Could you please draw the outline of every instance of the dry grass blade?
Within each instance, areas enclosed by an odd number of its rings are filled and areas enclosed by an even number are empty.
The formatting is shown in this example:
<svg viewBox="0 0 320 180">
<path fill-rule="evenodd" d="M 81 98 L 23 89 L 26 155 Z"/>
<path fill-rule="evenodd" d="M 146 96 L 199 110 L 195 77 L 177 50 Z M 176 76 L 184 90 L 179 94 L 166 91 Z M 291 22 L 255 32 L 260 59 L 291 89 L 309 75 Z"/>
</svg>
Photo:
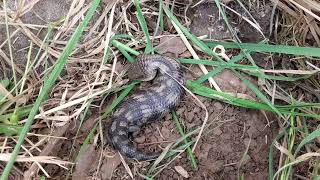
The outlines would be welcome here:
<svg viewBox="0 0 320 180">
<path fill-rule="evenodd" d="M 239 13 L 228 6 L 224 5 L 226 4 L 221 3 L 222 6 L 236 14 L 240 17 L 244 19 L 246 21 L 253 27 L 265 38 L 264 34 L 261 30 L 261 29 L 260 25 L 255 23 L 247 18 L 248 17 L 243 16 Z"/>
<path fill-rule="evenodd" d="M 72 34 L 76 32 L 78 25 L 83 23 L 84 18 L 94 1 L 77 0 L 57 1 L 65 4 L 56 15 L 49 14 L 53 8 L 50 0 L 31 0 L 7 1 L 9 5 L 7 9 L 0 3 L 4 10 L 0 10 L 0 30 L 9 27 L 10 33 L 7 38 L 0 36 L 0 73 L 0 82 L 0 97 L 5 96 L 5 102 L 0 105 L 0 133 L 4 133 L 2 127 L 15 128 L 28 124 L 30 131 L 25 131 L 23 143 L 17 143 L 21 149 L 18 153 L 13 148 L 19 135 L 0 135 L 0 161 L 7 161 L 12 154 L 19 155 L 15 167 L 24 171 L 20 173 L 27 179 L 34 179 L 42 176 L 59 179 L 66 178 L 86 177 L 107 179 L 122 178 L 136 179 L 137 174 L 146 179 L 179 178 L 193 178 L 200 174 L 206 174 L 208 179 L 220 174 L 222 179 L 229 179 L 232 175 L 247 179 L 246 174 L 254 173 L 263 176 L 269 168 L 271 180 L 275 175 L 280 180 L 289 179 L 286 175 L 291 173 L 300 178 L 315 179 L 311 174 L 316 172 L 318 167 L 311 163 L 320 155 L 317 151 L 319 138 L 313 134 L 313 139 L 307 138 L 318 125 L 312 118 L 318 118 L 319 103 L 315 103 L 320 97 L 318 50 L 315 46 L 320 45 L 320 31 L 319 22 L 320 2 L 311 0 L 232 1 L 200 1 L 196 3 L 191 1 L 124 1 L 114 0 L 104 1 L 92 13 L 93 17 L 71 50 L 67 62 L 47 93 L 48 98 L 38 104 L 37 95 L 44 88 L 43 83 L 64 51 Z M 144 137 L 132 140 L 136 143 L 151 146 L 149 150 L 162 149 L 162 154 L 152 163 L 132 163 L 118 153 L 112 158 L 108 157 L 112 146 L 105 141 L 104 122 L 109 123 L 108 117 L 113 110 L 129 93 L 137 82 L 127 86 L 125 64 L 131 61 L 131 55 L 135 56 L 150 47 L 159 54 L 176 56 L 187 70 L 187 82 L 184 88 L 186 95 L 174 112 L 177 121 L 172 123 L 167 116 L 161 121 L 146 127 Z M 247 43 L 219 42 L 209 42 L 216 31 L 208 27 L 197 26 L 193 23 L 202 20 L 206 16 L 210 17 L 208 21 L 201 24 L 209 25 L 213 21 L 215 28 L 218 21 L 233 22 L 226 26 L 233 36 L 233 40 L 248 39 Z M 251 150 L 258 145 L 273 147 L 280 156 L 270 153 L 269 164 L 265 162 L 267 154 L 264 149 L 258 152 Z M 237 73 L 243 75 L 243 79 L 227 78 L 225 74 L 221 73 L 223 69 L 229 70 L 234 68 Z M 91 150 L 87 152 L 89 156 L 83 156 L 81 161 L 76 160 L 86 146 L 92 143 Z M 36 113 L 27 111 L 20 117 L 20 109 L 24 111 L 24 106 L 39 109 Z M 253 165 L 259 165 L 259 170 L 254 172 L 245 165 L 253 161 Z M 272 107 L 279 109 L 279 116 L 270 118 Z M 194 164 L 200 164 L 198 172 L 192 171 L 194 156 L 198 157 Z M 63 160 L 58 158 L 65 147 L 70 148 Z M 251 43 L 251 38 L 264 39 L 263 44 Z M 259 116 L 244 108 L 258 109 L 263 115 Z M 18 82 L 14 85 L 11 71 L 17 72 Z M 210 30 L 208 34 L 197 33 L 195 27 L 204 30 Z M 219 8 L 196 9 L 203 5 L 217 6 Z M 31 113 L 34 121 L 29 124 L 25 117 Z M 15 125 L 10 124 L 12 119 L 16 118 L 15 113 L 19 115 Z M 53 164 L 59 176 L 49 170 Z M 265 97 L 264 102 L 257 101 L 257 96 Z M 250 25 L 249 30 L 243 30 L 243 24 Z M 28 59 L 20 63 L 20 54 Z M 0 163 L 1 171 L 5 163 L 9 164 L 15 161 Z M 289 123 L 289 131 L 281 129 Z M 270 42 L 264 35 L 267 31 L 270 36 Z M 305 169 L 309 170 L 306 175 L 300 173 Z M 20 41 L 27 41 L 27 45 L 20 45 Z M 230 89 L 226 89 L 228 83 L 232 84 Z M 277 136 L 270 145 L 269 140 Z M 9 52 L 8 47 L 12 47 L 13 52 Z M 302 138 L 303 143 L 296 148 Z M 16 87 L 19 94 L 13 93 Z M 124 88 L 126 92 L 118 95 Z M 258 13 L 254 8 L 262 9 Z M 274 165 L 273 161 L 277 161 L 279 165 Z M 224 168 L 232 165 L 236 168 Z M 231 159 L 229 154 L 236 154 Z M 141 23 L 141 18 L 147 21 Z M 9 72 L 2 73 L 2 69 Z M 1 117 L 7 121 L 2 122 Z M 279 130 L 284 130 L 278 135 Z"/>
<path fill-rule="evenodd" d="M 34 162 L 43 163 L 59 165 L 59 166 L 72 164 L 74 164 L 68 161 L 58 160 L 57 157 L 51 156 L 43 156 L 29 157 L 21 155 L 18 155 L 16 161 L 17 162 Z M 12 153 L 3 153 L 1 154 L 0 155 L 0 160 L 3 161 L 9 161 L 11 154 Z"/>
<path fill-rule="evenodd" d="M 45 170 L 40 163 L 36 161 L 35 163 L 39 168 L 46 176 L 47 177 L 51 177 L 49 175 Z M 22 146 L 22 148 L 31 158 L 34 157 L 30 151 L 30 149 L 29 151 L 26 147 Z M 12 138 L 12 141 L 13 139 L 16 143 L 17 141 Z"/>
<path fill-rule="evenodd" d="M 310 75 L 315 74 L 319 72 L 319 70 L 306 71 L 304 70 L 269 70 L 263 69 L 260 71 L 264 72 L 273 73 L 279 73 L 290 74 L 305 75 Z"/>
<path fill-rule="evenodd" d="M 118 153 L 120 157 L 122 163 L 125 168 L 125 169 L 131 178 L 134 179 L 133 173 L 132 172 L 129 166 L 126 162 L 123 157 L 120 153 Z"/>
<path fill-rule="evenodd" d="M 175 23 L 176 22 L 172 21 L 171 22 L 175 28 L 178 33 L 178 34 L 182 40 L 185 44 L 189 51 L 193 56 L 196 59 L 200 59 L 199 57 L 183 33 L 180 29 Z M 213 85 L 217 91 L 221 91 L 220 87 L 217 84 L 211 76 L 209 79 L 208 79 L 212 86 Z M 202 70 L 204 74 L 208 74 L 208 71 L 204 65 L 199 65 L 200 69 Z"/>
<path fill-rule="evenodd" d="M 51 138 L 49 142 L 50 143 L 47 143 L 40 153 L 39 155 L 41 156 L 45 156 L 54 152 L 52 152 L 59 141 L 61 141 L 61 139 L 55 138 L 56 139 Z M 35 175 L 38 170 L 37 169 L 36 163 L 33 163 L 25 173 L 24 172 L 25 177 L 30 177 L 27 179 L 30 179 Z M 61 128 L 56 128 L 56 131 L 54 132 L 54 136 L 61 136 L 65 133 L 68 128 L 70 124 L 67 124 Z M 47 139 L 48 138 L 43 138 L 43 141 Z M 38 142 L 41 143 L 41 141 Z M 29 149 L 32 150 L 32 148 Z"/>
<path fill-rule="evenodd" d="M 289 1 L 296 6 L 304 11 L 310 15 L 314 18 L 318 20 L 319 21 L 320 21 L 320 17 L 311 11 L 307 8 L 302 5 L 301 5 L 295 1 L 291 0 L 287 0 Z"/>
</svg>

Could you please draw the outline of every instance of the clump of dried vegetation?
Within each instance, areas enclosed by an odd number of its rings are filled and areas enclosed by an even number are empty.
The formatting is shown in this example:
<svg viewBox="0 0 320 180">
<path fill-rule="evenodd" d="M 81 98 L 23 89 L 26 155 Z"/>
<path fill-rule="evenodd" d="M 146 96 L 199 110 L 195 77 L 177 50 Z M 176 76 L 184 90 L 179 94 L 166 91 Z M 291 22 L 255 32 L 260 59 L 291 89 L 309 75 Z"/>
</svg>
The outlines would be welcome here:
<svg viewBox="0 0 320 180">
<path fill-rule="evenodd" d="M 138 82 L 128 82 L 123 66 L 133 61 L 132 55 L 136 56 L 141 53 L 151 53 L 159 46 L 161 38 L 168 36 L 181 38 L 189 54 L 188 59 L 179 59 L 186 67 L 199 66 L 204 75 L 195 80 L 189 80 L 186 86 L 192 94 L 218 100 L 232 105 L 272 112 L 278 116 L 279 134 L 273 141 L 269 157 L 269 179 L 289 179 L 293 177 L 304 179 L 319 178 L 320 170 L 319 155 L 320 131 L 318 127 L 320 100 L 319 52 L 320 40 L 319 15 L 320 3 L 312 0 L 271 0 L 273 6 L 270 26 L 272 41 L 265 39 L 259 43 L 241 43 L 234 33 L 232 41 L 226 42 L 209 40 L 204 37 L 197 37 L 188 31 L 189 22 L 186 13 L 187 9 L 201 2 L 160 0 L 156 1 L 126 1 L 108 0 L 101 2 L 97 0 L 88 1 L 80 0 L 73 0 L 65 18 L 42 25 L 24 22 L 24 16 L 32 10 L 40 0 L 23 0 L 11 2 L 4 0 L 1 4 L 0 16 L 2 29 L 1 33 L 5 38 L 0 44 L 0 159 L 1 179 L 25 176 L 32 177 L 39 175 L 50 177 L 50 173 L 43 168 L 43 164 L 51 164 L 67 170 L 61 176 L 71 176 L 75 162 L 90 142 L 100 147 L 99 156 L 103 156 L 103 147 L 96 144 L 103 144 L 101 125 L 105 119 Z M 197 164 L 193 152 L 206 126 L 207 117 L 203 117 L 203 125 L 191 132 L 183 132 L 175 113 L 172 113 L 182 137 L 166 149 L 164 153 L 165 157 L 161 157 L 149 167 L 147 174 L 141 176 L 147 179 L 152 179 L 172 161 L 161 164 L 167 158 L 176 159 L 178 149 L 181 154 L 185 149 L 191 160 L 192 166 L 196 168 Z M 245 94 L 223 92 L 220 87 L 211 77 L 228 68 L 254 92 L 255 97 L 249 97 Z M 65 139 L 71 128 L 77 134 L 72 140 L 73 145 L 82 126 L 90 116 L 91 127 L 83 138 L 82 146 L 65 153 L 66 158 L 62 159 L 53 154 L 61 139 Z M 287 60 L 278 65 L 268 68 L 257 66 L 251 56 L 253 52 L 267 53 L 266 61 L 273 63 L 273 58 L 280 55 Z M 229 1 L 214 0 L 230 31 L 234 32 L 226 14 Z M 20 33 L 28 39 L 28 46 L 17 51 L 11 47 Z M 245 7 L 253 8 L 264 5 L 264 1 L 248 1 Z M 261 27 L 249 15 L 248 18 L 253 29 Z M 17 61 L 15 53 L 26 52 L 22 61 Z M 133 176 L 129 166 L 121 159 L 129 175 Z M 195 140 L 189 141 L 186 137 L 196 134 Z M 217 53 L 212 49 L 217 46 L 223 51 Z M 258 84 L 252 83 L 249 77 L 258 80 Z M 111 176 L 115 167 L 110 166 Z M 236 0 L 231 3 L 244 4 Z"/>
</svg>

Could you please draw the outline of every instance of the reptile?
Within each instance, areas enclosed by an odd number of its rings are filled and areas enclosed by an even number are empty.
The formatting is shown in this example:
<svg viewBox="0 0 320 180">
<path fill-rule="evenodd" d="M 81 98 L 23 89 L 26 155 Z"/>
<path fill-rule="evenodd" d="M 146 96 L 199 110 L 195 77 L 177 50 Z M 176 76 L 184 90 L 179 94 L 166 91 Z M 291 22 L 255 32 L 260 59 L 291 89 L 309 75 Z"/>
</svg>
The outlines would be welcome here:
<svg viewBox="0 0 320 180">
<path fill-rule="evenodd" d="M 142 127 L 146 124 L 159 120 L 171 110 L 175 108 L 179 103 L 184 93 L 184 89 L 181 85 L 185 85 L 185 79 L 181 64 L 175 59 L 170 57 L 159 55 L 149 55 L 143 54 L 137 56 L 134 62 L 128 65 L 127 72 L 129 80 L 151 81 L 151 86 L 147 88 L 138 90 L 123 100 L 123 101 L 115 111 L 111 117 L 112 121 L 111 126 L 108 127 L 107 132 L 107 142 L 110 144 L 123 155 L 136 160 L 141 161 L 156 159 L 160 154 L 160 152 L 146 153 L 134 147 L 129 141 L 129 135 L 135 136 L 138 135 Z"/>
</svg>

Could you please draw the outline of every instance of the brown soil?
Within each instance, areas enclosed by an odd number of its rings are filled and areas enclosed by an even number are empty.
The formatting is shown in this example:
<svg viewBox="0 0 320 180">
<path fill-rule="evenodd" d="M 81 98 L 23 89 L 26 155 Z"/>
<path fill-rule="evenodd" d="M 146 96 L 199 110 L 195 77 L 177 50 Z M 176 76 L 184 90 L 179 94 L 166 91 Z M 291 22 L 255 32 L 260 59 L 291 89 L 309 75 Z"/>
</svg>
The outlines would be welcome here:
<svg viewBox="0 0 320 180">
<path fill-rule="evenodd" d="M 183 153 L 161 172 L 154 179 L 183 179 L 183 176 L 178 173 L 175 169 L 176 166 L 181 166 L 186 171 L 191 179 L 237 179 L 238 174 L 248 179 L 267 179 L 268 175 L 268 153 L 270 144 L 272 140 L 278 132 L 278 129 L 275 116 L 269 114 L 268 119 L 259 111 L 233 107 L 226 104 L 199 97 L 208 109 L 209 113 L 208 125 L 194 153 L 197 159 L 198 166 L 198 170 L 193 170 L 190 161 L 185 152 Z M 77 163 L 73 178 L 88 177 L 95 175 L 104 179 L 111 175 L 107 169 L 110 168 L 110 164 L 115 164 L 114 171 L 112 175 L 112 179 L 131 179 L 125 168 L 121 163 L 119 157 L 112 148 L 108 146 L 103 152 L 103 157 L 100 171 L 95 174 L 101 152 L 100 150 L 93 148 L 96 146 L 91 144 Z M 174 141 L 180 137 L 179 133 L 173 120 L 169 113 L 166 117 L 159 121 L 146 126 L 139 135 L 134 140 L 136 146 L 147 151 L 151 151 L 164 149 L 170 142 Z M 188 132 L 202 125 L 205 111 L 197 106 L 192 97 L 186 96 L 180 105 L 176 110 L 179 118 L 182 123 L 186 132 Z M 140 164 L 127 159 L 130 167 L 135 179 L 139 179 L 138 173 L 144 174 L 150 163 L 144 163 Z M 63 159 L 68 158 L 72 141 L 65 141 L 62 145 L 61 149 L 55 154 Z M 55 177 L 61 177 L 61 170 L 55 166 L 50 165 L 45 167 Z M 81 137 L 85 137 L 87 133 L 86 128 L 90 129 L 90 120 L 95 118 L 90 118 L 86 123 L 83 133 L 77 142 L 76 147 L 82 142 Z M 71 132 L 67 133 L 72 137 Z M 191 139 L 196 138 L 193 135 Z"/>
<path fill-rule="evenodd" d="M 176 167 L 184 169 L 190 179 L 236 179 L 241 175 L 247 180 L 262 180 L 268 178 L 268 153 L 271 142 L 278 133 L 277 117 L 269 113 L 265 116 L 264 112 L 236 107 L 198 96 L 209 112 L 208 124 L 194 153 L 198 164 L 198 171 L 192 168 L 190 160 L 185 151 L 157 175 L 154 179 L 184 179 L 182 170 Z M 85 149 L 83 154 L 76 163 L 73 174 L 68 177 L 76 180 L 92 177 L 97 177 L 103 179 L 131 179 L 118 154 L 108 145 L 101 148 L 101 144 L 94 141 Z M 77 119 L 53 130 L 52 135 L 63 136 L 68 139 L 54 142 L 47 152 L 40 152 L 47 155 L 59 157 L 63 160 L 74 162 L 77 154 L 85 138 L 91 130 L 100 111 L 96 108 L 91 110 L 80 130 L 80 134 L 75 138 L 76 131 L 80 123 Z M 147 151 L 162 150 L 170 143 L 178 139 L 180 135 L 170 113 L 165 118 L 145 127 L 137 138 L 133 140 L 138 147 Z M 216 10 L 209 9 L 212 5 L 205 4 L 190 10 L 194 17 L 189 17 L 192 21 L 190 26 L 191 32 L 197 35 L 207 35 L 213 39 L 222 39 L 230 37 L 223 25 L 215 26 L 222 21 L 214 21 L 217 14 Z M 202 125 L 206 112 L 196 104 L 194 99 L 190 95 L 186 95 L 176 111 L 186 133 Z M 26 23 L 46 24 L 37 18 L 39 14 L 46 21 L 56 20 L 67 13 L 69 4 L 62 1 L 57 2 L 46 0 L 34 7 L 34 14 L 27 14 L 24 19 Z M 23 65 L 26 60 L 27 49 L 19 51 L 29 45 L 28 38 L 20 33 L 16 35 L 20 44 L 13 44 L 14 56 L 19 66 Z M 140 179 L 139 173 L 145 175 L 150 163 L 138 163 L 128 160 L 134 179 Z M 44 165 L 45 169 L 53 179 L 61 179 L 67 176 L 67 171 L 55 165 Z M 244 39 L 253 42 L 261 38 L 257 33 L 244 29 L 249 25 L 241 24 L 238 28 L 242 33 Z M 229 90 L 238 92 L 238 87 L 245 88 L 233 77 L 228 77 L 232 79 L 220 79 L 220 82 L 237 82 L 235 86 L 227 83 L 222 86 Z M 269 20 L 271 10 L 268 5 L 268 12 L 255 14 L 260 22 L 265 25 L 264 21 Z M 43 128 L 38 134 L 49 134 L 50 129 Z M 42 174 L 38 169 L 33 177 L 39 178 Z M 22 177 L 22 172 L 15 173 L 15 178 Z M 198 72 L 197 67 L 188 69 L 193 72 Z M 30 169 L 21 169 L 25 173 L 30 173 Z M 7 38 L 0 35 L 0 42 Z M 0 30 L 5 31 L 4 27 L 0 26 Z M 168 47 L 163 53 L 170 51 Z M 3 48 L 7 55 L 8 49 Z M 194 78 L 189 72 L 188 77 Z M 105 105 L 112 101 L 113 96 Z M 197 138 L 192 135 L 191 140 Z M 186 56 L 183 52 L 179 55 Z M 213 25 L 216 29 L 210 29 Z M 264 31 L 269 27 L 263 27 Z M 76 139 L 73 147 L 73 139 Z M 0 164 L 1 170 L 4 164 Z M 250 95 L 250 92 L 245 92 Z"/>
<path fill-rule="evenodd" d="M 182 166 L 188 173 L 191 179 L 237 179 L 237 175 L 244 175 L 245 179 L 267 179 L 268 163 L 268 148 L 270 143 L 277 133 L 277 125 L 274 124 L 272 116 L 268 119 L 272 121 L 268 126 L 268 122 L 261 112 L 240 108 L 236 108 L 219 102 L 202 99 L 207 108 L 208 106 L 209 116 L 208 124 L 212 124 L 205 131 L 203 136 L 195 151 L 199 167 L 198 171 L 193 171 L 189 157 L 188 159 L 185 152 L 158 175 L 154 178 L 159 179 L 182 179 L 184 178 L 175 171 L 175 166 Z M 172 141 L 180 137 L 176 128 L 175 123 L 169 115 L 162 122 L 154 123 L 146 128 L 139 138 L 144 140 L 143 143 L 150 143 L 166 141 Z M 179 118 L 184 124 L 185 129 L 188 133 L 191 129 L 201 126 L 205 112 L 195 104 L 193 98 L 187 97 L 177 110 Z M 120 179 L 127 173 L 121 165 L 114 175 L 115 179 Z M 139 145 L 142 147 L 150 147 L 153 149 L 155 145 Z M 163 148 L 167 145 L 164 143 L 158 144 Z M 247 147 L 249 149 L 246 154 Z"/>
</svg>

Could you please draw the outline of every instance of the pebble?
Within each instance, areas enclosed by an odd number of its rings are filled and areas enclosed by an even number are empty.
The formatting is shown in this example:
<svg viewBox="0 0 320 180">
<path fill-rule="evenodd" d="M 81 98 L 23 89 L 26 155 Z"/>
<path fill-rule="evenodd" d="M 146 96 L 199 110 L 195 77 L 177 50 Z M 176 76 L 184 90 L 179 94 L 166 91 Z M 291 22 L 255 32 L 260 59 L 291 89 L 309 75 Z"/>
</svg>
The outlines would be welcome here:
<svg viewBox="0 0 320 180">
<path fill-rule="evenodd" d="M 146 137 L 144 136 L 140 136 L 142 137 L 138 137 L 133 140 L 137 143 L 144 143 L 146 141 Z"/>
<path fill-rule="evenodd" d="M 170 137 L 170 130 L 166 127 L 162 127 L 161 132 L 164 138 L 167 139 Z"/>
<path fill-rule="evenodd" d="M 213 105 L 216 110 L 222 110 L 223 109 L 223 105 L 219 102 L 215 102 Z"/>
<path fill-rule="evenodd" d="M 222 134 L 223 133 L 222 130 L 218 127 L 217 127 L 213 130 L 213 134 L 218 136 Z"/>
</svg>

